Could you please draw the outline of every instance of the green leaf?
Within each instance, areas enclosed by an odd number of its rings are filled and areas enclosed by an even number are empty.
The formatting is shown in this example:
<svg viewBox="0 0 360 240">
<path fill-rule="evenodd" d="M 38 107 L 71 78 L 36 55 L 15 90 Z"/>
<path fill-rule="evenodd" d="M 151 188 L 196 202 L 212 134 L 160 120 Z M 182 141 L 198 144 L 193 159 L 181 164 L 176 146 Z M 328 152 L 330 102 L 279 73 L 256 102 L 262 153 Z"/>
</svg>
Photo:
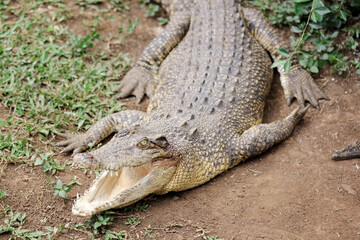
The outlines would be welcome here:
<svg viewBox="0 0 360 240">
<path fill-rule="evenodd" d="M 318 73 L 319 71 L 318 67 L 314 65 L 315 66 L 311 66 L 310 71 L 314 73 Z"/>
<path fill-rule="evenodd" d="M 59 191 L 59 196 L 63 198 L 64 199 L 68 198 L 67 197 L 67 196 L 66 192 L 62 190 L 63 191 Z"/>
<path fill-rule="evenodd" d="M 303 30 L 295 26 L 291 26 L 291 31 L 297 33 L 301 33 Z"/>
<path fill-rule="evenodd" d="M 323 17 L 316 12 L 314 10 L 311 15 L 311 20 L 316 23 L 319 22 L 321 22 L 323 18 L 321 18 Z"/>
<path fill-rule="evenodd" d="M 275 68 L 281 66 L 283 66 L 286 60 L 278 60 L 274 61 L 274 62 L 271 66 L 271 68 Z"/>
<path fill-rule="evenodd" d="M 290 72 L 291 64 L 290 58 L 288 61 L 287 59 L 284 65 L 284 69 L 288 74 Z"/>
<path fill-rule="evenodd" d="M 333 53 L 328 55 L 328 59 L 330 63 L 335 63 L 336 61 L 336 55 Z"/>
<path fill-rule="evenodd" d="M 71 191 L 71 190 L 73 186 L 74 185 L 67 185 L 64 187 L 64 191 L 68 192 Z"/>
<path fill-rule="evenodd" d="M 310 26 L 314 29 L 319 29 L 323 28 L 323 25 L 320 23 L 309 23 L 309 27 Z"/>
<path fill-rule="evenodd" d="M 0 199 L 5 199 L 7 195 L 5 191 L 1 190 L 0 191 Z"/>
<path fill-rule="evenodd" d="M 330 10 L 326 7 L 320 7 L 313 10 L 315 11 L 315 12 L 322 16 L 326 14 L 331 12 L 331 10 Z"/>
<path fill-rule="evenodd" d="M 290 55 L 290 53 L 285 49 L 282 48 L 277 50 L 279 54 L 286 57 Z"/>
<path fill-rule="evenodd" d="M 321 57 L 320 55 L 320 59 L 323 60 L 328 60 L 329 59 L 329 55 L 326 53 L 324 53 Z"/>
<path fill-rule="evenodd" d="M 356 73 L 360 75 L 360 69 L 359 69 L 355 72 L 358 72 Z"/>
<path fill-rule="evenodd" d="M 321 7 L 324 7 L 325 5 L 323 1 L 321 0 L 313 0 L 313 9 L 317 9 Z"/>
<path fill-rule="evenodd" d="M 94 229 L 96 229 L 102 225 L 101 222 L 95 222 L 95 224 L 93 226 Z"/>
<path fill-rule="evenodd" d="M 339 14 L 340 18 L 344 20 L 345 21 L 347 21 L 347 17 L 346 13 L 342 10 L 340 10 Z"/>
<path fill-rule="evenodd" d="M 61 180 L 58 180 L 56 184 L 56 188 L 59 189 L 61 189 L 63 186 L 63 182 L 62 184 Z"/>
<path fill-rule="evenodd" d="M 35 160 L 37 161 L 34 162 L 34 166 L 38 166 L 43 164 L 44 160 L 43 162 L 43 159 L 39 158 Z"/>
</svg>

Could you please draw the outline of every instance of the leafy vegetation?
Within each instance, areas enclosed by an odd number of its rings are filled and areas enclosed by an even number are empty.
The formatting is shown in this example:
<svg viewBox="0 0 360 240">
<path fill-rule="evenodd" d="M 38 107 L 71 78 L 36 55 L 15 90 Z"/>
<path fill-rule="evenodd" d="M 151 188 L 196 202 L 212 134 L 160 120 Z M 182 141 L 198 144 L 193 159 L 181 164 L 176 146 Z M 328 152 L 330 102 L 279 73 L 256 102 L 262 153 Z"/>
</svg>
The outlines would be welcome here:
<svg viewBox="0 0 360 240">
<path fill-rule="evenodd" d="M 58 196 L 57 195 L 64 199 L 67 199 L 67 192 L 71 191 L 72 187 L 76 184 L 79 185 L 81 185 L 77 179 L 71 179 L 71 180 L 68 185 L 65 185 L 65 187 L 61 181 L 62 180 L 58 180 L 54 187 L 54 196 Z"/>
<path fill-rule="evenodd" d="M 5 191 L 1 190 L 0 191 L 0 199 L 5 199 L 7 195 Z"/>
<path fill-rule="evenodd" d="M 283 65 L 286 71 L 290 71 L 291 65 L 291 56 L 297 55 L 301 66 L 313 73 L 318 73 L 320 68 L 324 67 L 327 63 L 331 65 L 331 70 L 341 75 L 349 71 L 351 67 L 355 68 L 360 75 L 358 60 L 359 56 L 358 43 L 353 37 L 359 37 L 359 26 L 357 25 L 345 28 L 341 31 L 339 31 L 345 24 L 349 24 L 353 21 L 352 10 L 359 9 L 359 4 L 355 1 L 337 1 L 325 2 L 322 0 L 287 0 L 283 1 L 255 0 L 250 2 L 260 10 L 265 12 L 265 16 L 269 19 L 271 23 L 281 26 L 284 25 L 290 25 L 290 30 L 294 33 L 290 38 L 290 42 L 295 51 L 289 53 L 284 49 L 279 49 L 279 53 L 285 57 L 274 62 L 273 67 Z M 348 33 L 349 37 L 345 38 L 344 32 Z M 345 42 L 345 46 L 341 43 L 337 42 Z"/>
<path fill-rule="evenodd" d="M 88 51 L 100 37 L 95 31 L 84 37 L 70 33 L 66 27 L 61 27 L 53 23 L 50 17 L 44 15 L 40 19 L 27 17 L 26 9 L 31 9 L 32 4 L 25 4 L 23 10 L 17 13 L 17 20 L 11 23 L 3 20 L 7 18 L 3 13 L 0 30 L 1 52 L 0 66 L 5 70 L 0 72 L 0 91 L 2 95 L 1 99 L 2 103 L 13 109 L 15 116 L 27 118 L 32 128 L 31 134 L 40 133 L 44 135 L 74 126 L 79 129 L 86 129 L 92 124 L 94 120 L 122 109 L 122 104 L 111 96 L 116 83 L 110 80 L 121 76 L 130 64 L 130 60 L 124 55 L 109 56 L 104 52 L 94 50 L 88 53 Z"/>
<path fill-rule="evenodd" d="M 87 221 L 81 226 L 86 228 L 90 228 L 90 229 L 94 235 L 96 235 L 100 233 L 104 235 L 105 239 L 123 239 L 124 236 L 125 238 L 126 231 L 121 231 L 117 232 L 111 231 L 105 228 L 112 224 L 114 212 L 108 211 L 106 211 L 98 215 L 93 216 L 90 220 L 91 221 Z"/>
<path fill-rule="evenodd" d="M 48 152 L 50 153 L 40 154 L 40 158 L 36 159 L 34 163 L 34 166 L 41 166 L 44 170 L 44 172 L 48 172 L 52 175 L 54 175 L 57 171 L 66 169 L 64 168 L 66 167 L 61 166 L 59 162 L 55 160 L 52 159 L 51 156 L 54 153 L 52 152 Z"/>
</svg>

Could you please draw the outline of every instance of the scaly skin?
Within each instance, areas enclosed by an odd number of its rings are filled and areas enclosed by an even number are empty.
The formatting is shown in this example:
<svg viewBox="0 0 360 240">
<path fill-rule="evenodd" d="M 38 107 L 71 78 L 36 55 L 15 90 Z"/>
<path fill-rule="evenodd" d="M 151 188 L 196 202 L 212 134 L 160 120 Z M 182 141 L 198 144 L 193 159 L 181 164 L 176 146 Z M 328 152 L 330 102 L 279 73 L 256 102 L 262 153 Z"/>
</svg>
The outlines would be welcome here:
<svg viewBox="0 0 360 240">
<path fill-rule="evenodd" d="M 349 145 L 345 148 L 341 150 L 336 151 L 336 153 L 332 156 L 332 160 L 338 161 L 343 160 L 348 160 L 358 158 L 360 158 L 360 142 L 358 141 L 353 145 Z"/>
<path fill-rule="evenodd" d="M 111 115 L 101 120 L 85 133 L 78 136 L 64 135 L 68 139 L 57 144 L 66 148 L 62 151 L 75 151 L 74 161 L 90 167 L 110 170 L 97 179 L 88 192 L 75 203 L 72 213 L 83 216 L 92 215 L 107 209 L 126 206 L 152 193 L 159 194 L 188 189 L 204 183 L 229 168 L 248 158 L 259 154 L 290 136 L 294 128 L 304 115 L 308 108 L 297 108 L 287 118 L 268 124 L 261 124 L 266 97 L 269 93 L 272 77 L 271 61 L 265 49 L 269 51 L 274 59 L 280 58 L 275 49 L 288 45 L 259 13 L 251 9 L 241 8 L 235 1 L 225 0 L 174 0 L 161 1 L 172 18 L 166 28 L 145 50 L 134 68 L 125 76 L 119 87 L 121 98 L 134 94 L 139 102 L 146 92 L 150 97 L 150 102 L 146 113 L 135 111 L 126 111 Z M 288 102 L 295 96 L 303 107 L 306 99 L 315 107 L 318 107 L 318 100 L 326 97 L 305 70 L 301 69 L 294 57 L 292 70 L 288 75 L 280 68 L 281 80 Z M 79 153 L 88 147 L 89 143 L 97 143 L 113 132 L 117 132 L 110 142 L 100 148 L 89 153 Z"/>
</svg>

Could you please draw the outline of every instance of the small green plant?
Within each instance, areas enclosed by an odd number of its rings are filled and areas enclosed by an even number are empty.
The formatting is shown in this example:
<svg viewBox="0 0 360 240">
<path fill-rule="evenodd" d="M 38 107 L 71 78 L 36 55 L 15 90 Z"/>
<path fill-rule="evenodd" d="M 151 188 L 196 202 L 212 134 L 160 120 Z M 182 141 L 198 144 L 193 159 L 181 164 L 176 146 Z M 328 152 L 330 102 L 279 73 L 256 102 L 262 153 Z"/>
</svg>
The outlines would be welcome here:
<svg viewBox="0 0 360 240">
<path fill-rule="evenodd" d="M 153 17 L 157 14 L 159 10 L 159 6 L 154 4 L 149 4 L 145 12 L 145 16 L 149 16 Z"/>
<path fill-rule="evenodd" d="M 134 21 L 133 21 L 129 19 L 128 21 L 128 25 L 127 27 L 124 25 L 120 25 L 118 29 L 120 34 L 124 33 L 124 30 L 128 35 L 134 33 L 136 29 L 137 25 L 139 25 L 140 21 L 138 18 L 135 18 Z M 126 32 L 125 30 L 126 28 Z"/>
<path fill-rule="evenodd" d="M 342 29 L 343 31 L 347 32 L 349 36 L 352 36 L 358 38 L 360 37 L 360 24 L 356 24 L 356 25 Z"/>
<path fill-rule="evenodd" d="M 332 27 L 339 28 L 351 18 L 351 13 L 348 5 L 345 5 L 345 0 L 338 3 L 327 4 L 322 0 L 302 0 L 282 1 L 285 3 L 280 5 L 264 0 L 256 0 L 251 3 L 266 11 L 270 11 L 270 6 L 275 8 L 266 16 L 270 18 L 272 23 L 280 25 L 285 24 L 290 24 L 292 32 L 300 34 L 300 37 L 290 36 L 290 42 L 295 50 L 291 52 L 284 49 L 279 49 L 278 52 L 282 57 L 274 62 L 272 68 L 276 67 L 283 66 L 286 72 L 289 72 L 291 68 L 291 60 L 294 55 L 297 55 L 301 66 L 312 73 L 318 73 L 320 68 L 322 68 L 326 63 L 330 63 L 332 71 L 336 71 L 340 75 L 349 70 L 354 60 L 352 60 L 339 50 L 355 51 L 354 57 L 359 54 L 356 50 L 359 44 L 350 36 L 345 42 L 345 46 L 334 43 L 334 38 L 338 37 L 338 30 L 330 34 L 325 34 L 325 28 L 331 28 Z M 349 36 L 356 35 L 360 35 L 355 26 L 354 28 L 345 28 L 344 31 L 348 32 Z M 288 10 L 285 18 L 283 18 L 283 12 L 279 6 L 285 6 L 294 6 Z M 300 21 L 306 17 L 307 21 Z M 306 43 L 311 43 L 313 46 L 309 48 L 310 45 Z"/>
<path fill-rule="evenodd" d="M 148 226 L 147 230 L 146 228 L 144 234 L 146 236 L 151 236 L 152 231 L 153 231 L 151 226 Z"/>
<path fill-rule="evenodd" d="M 54 236 L 58 234 L 62 234 L 63 233 L 62 231 L 66 229 L 70 229 L 70 223 L 68 223 L 64 225 L 60 225 L 60 228 L 56 227 L 49 226 L 45 226 L 45 228 L 48 232 L 48 238 L 51 234 L 51 236 Z"/>
<path fill-rule="evenodd" d="M 109 0 L 109 3 L 113 5 L 115 10 L 117 11 L 128 10 L 130 9 L 128 5 L 125 4 L 123 0 Z"/>
<path fill-rule="evenodd" d="M 136 212 L 140 211 L 142 212 L 146 212 L 147 208 L 148 208 L 148 204 L 144 204 L 143 200 L 138 202 L 132 205 L 122 208 L 122 212 Z"/>
<path fill-rule="evenodd" d="M 137 219 L 138 218 L 134 216 L 130 216 L 124 224 L 126 225 L 130 225 L 135 227 L 139 225 L 141 222 L 141 221 Z"/>
<path fill-rule="evenodd" d="M 32 149 L 27 139 L 23 139 L 17 140 L 18 136 L 17 135 L 13 135 L 12 132 L 7 133 L 9 134 L 0 135 L 0 158 L 5 156 L 10 160 L 14 161 L 15 160 L 19 161 L 19 158 L 29 158 L 32 151 Z"/>
<path fill-rule="evenodd" d="M 5 199 L 7 196 L 6 192 L 2 190 L 0 190 L 0 199 Z"/>
<path fill-rule="evenodd" d="M 75 184 L 80 185 L 81 185 L 77 179 L 71 179 L 71 180 L 68 185 L 65 185 L 65 187 L 61 181 L 62 180 L 58 180 L 54 187 L 54 196 L 58 196 L 57 195 L 64 199 L 67 199 L 67 192 L 70 192 L 72 188 Z"/>
<path fill-rule="evenodd" d="M 203 239 L 212 240 L 221 240 L 223 239 L 216 237 L 218 236 L 208 236 L 205 238 Z"/>
<path fill-rule="evenodd" d="M 83 6 L 90 5 L 94 5 L 99 4 L 103 2 L 103 0 L 77 0 L 76 3 L 78 5 Z"/>
<path fill-rule="evenodd" d="M 126 231 L 121 231 L 116 233 L 116 232 L 106 229 L 108 226 L 112 224 L 114 212 L 109 211 L 105 211 L 98 215 L 92 216 L 93 217 L 89 221 L 85 221 L 84 224 L 80 224 L 74 227 L 77 228 L 90 228 L 90 229 L 94 235 L 100 234 L 104 235 L 106 240 L 109 239 L 124 239 L 122 238 L 126 236 Z"/>
<path fill-rule="evenodd" d="M 51 157 L 51 156 L 53 153 L 54 152 L 51 152 L 47 153 L 38 155 L 41 157 L 39 158 L 37 158 L 34 163 L 34 166 L 40 166 L 43 168 L 44 172 L 48 172 L 52 175 L 53 175 L 58 171 L 60 171 L 66 169 L 62 166 L 60 164 L 57 160 L 53 160 Z"/>
<path fill-rule="evenodd" d="M 147 7 L 145 11 L 145 16 L 148 17 L 148 16 L 153 17 L 158 13 L 160 9 L 159 5 L 154 4 L 150 3 L 150 0 L 140 0 L 140 7 L 142 8 Z"/>
<path fill-rule="evenodd" d="M 164 25 L 168 23 L 169 21 L 169 19 L 168 18 L 158 17 L 157 20 L 158 20 L 160 25 Z"/>
<path fill-rule="evenodd" d="M 93 41 L 100 38 L 100 35 L 95 31 L 93 31 L 93 32 L 85 37 L 83 37 L 80 35 L 71 35 L 70 40 L 72 44 L 73 54 L 73 56 L 80 56 L 86 53 L 88 48 L 92 48 L 94 45 L 93 46 Z"/>
<path fill-rule="evenodd" d="M 7 205 L 3 210 L 3 212 L 5 215 L 4 224 L 6 225 L 0 225 L 0 234 L 4 233 L 9 232 L 13 235 L 15 235 L 17 231 L 17 228 L 21 227 L 25 222 L 26 217 L 26 213 L 22 214 L 19 212 L 15 213 L 9 208 L 11 207 Z"/>
</svg>

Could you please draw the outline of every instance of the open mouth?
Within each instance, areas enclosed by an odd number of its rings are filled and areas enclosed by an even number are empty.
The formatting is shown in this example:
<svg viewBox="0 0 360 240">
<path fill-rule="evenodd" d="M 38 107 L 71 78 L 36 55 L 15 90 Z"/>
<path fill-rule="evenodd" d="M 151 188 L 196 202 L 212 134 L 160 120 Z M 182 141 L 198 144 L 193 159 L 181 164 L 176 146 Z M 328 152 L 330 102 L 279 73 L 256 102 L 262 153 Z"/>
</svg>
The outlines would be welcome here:
<svg viewBox="0 0 360 240">
<path fill-rule="evenodd" d="M 125 207 L 132 204 L 150 194 L 165 193 L 164 188 L 174 176 L 176 169 L 176 162 L 171 158 L 162 158 L 153 158 L 142 165 L 136 166 L 132 162 L 133 166 L 124 165 L 118 168 L 111 165 L 112 170 L 106 169 L 96 178 L 89 189 L 85 192 L 83 196 L 77 198 L 72 209 L 72 214 L 80 216 L 89 216 L 97 214 L 108 209 Z M 98 167 L 105 161 L 96 158 L 92 155 L 87 153 L 81 153 L 74 156 L 74 162 L 85 165 L 88 167 Z M 101 165 L 104 169 L 109 167 Z"/>
<path fill-rule="evenodd" d="M 89 216 L 105 210 L 117 207 L 123 207 L 131 204 L 137 201 L 139 199 L 130 199 L 122 204 L 121 198 L 129 194 L 133 190 L 140 187 L 150 174 L 152 165 L 151 161 L 150 163 L 136 167 L 122 167 L 121 169 L 112 171 L 108 170 L 104 170 L 94 181 L 88 191 L 85 192 L 83 196 L 77 198 L 72 210 L 74 215 L 85 216 Z"/>
</svg>

